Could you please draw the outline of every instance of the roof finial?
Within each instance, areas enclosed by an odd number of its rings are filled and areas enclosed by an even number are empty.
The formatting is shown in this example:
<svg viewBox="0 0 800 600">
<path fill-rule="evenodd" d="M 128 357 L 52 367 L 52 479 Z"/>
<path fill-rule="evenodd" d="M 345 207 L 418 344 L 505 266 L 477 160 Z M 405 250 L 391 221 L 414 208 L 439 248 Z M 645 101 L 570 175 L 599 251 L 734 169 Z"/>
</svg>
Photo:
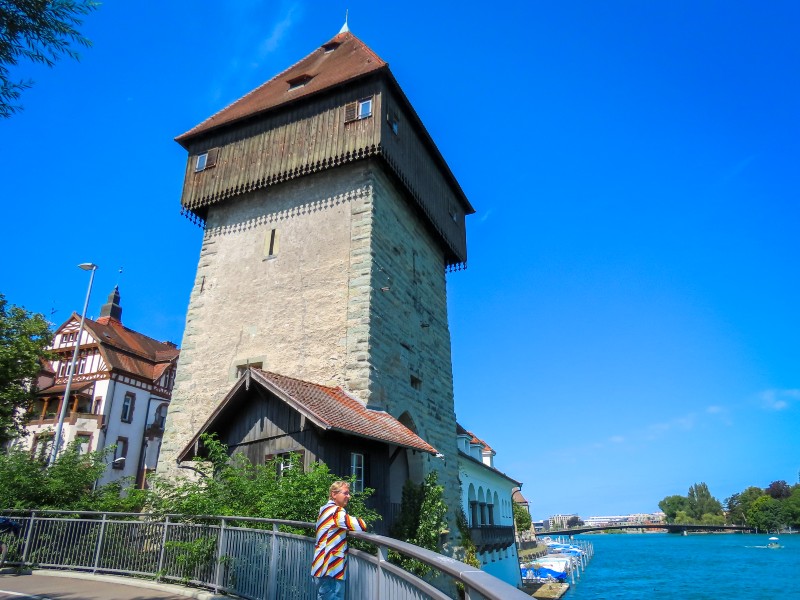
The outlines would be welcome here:
<svg viewBox="0 0 800 600">
<path fill-rule="evenodd" d="M 348 21 L 348 9 L 346 9 L 345 23 L 344 24 L 340 30 L 339 33 L 340 34 L 344 33 L 349 32 Z"/>
</svg>

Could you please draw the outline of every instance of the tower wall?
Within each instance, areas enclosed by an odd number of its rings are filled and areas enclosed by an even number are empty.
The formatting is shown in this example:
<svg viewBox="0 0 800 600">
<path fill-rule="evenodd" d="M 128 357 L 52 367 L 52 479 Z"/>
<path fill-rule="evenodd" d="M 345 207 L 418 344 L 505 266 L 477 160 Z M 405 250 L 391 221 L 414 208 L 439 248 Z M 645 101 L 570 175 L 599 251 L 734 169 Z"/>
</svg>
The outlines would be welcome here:
<svg viewBox="0 0 800 600">
<path fill-rule="evenodd" d="M 178 454 L 234 384 L 239 366 L 258 363 L 266 370 L 327 385 L 338 385 L 355 390 L 368 389 L 366 358 L 368 321 L 370 196 L 366 167 L 363 163 L 291 181 L 214 205 L 209 212 L 196 276 L 190 300 L 172 404 L 168 419 L 159 468 L 171 468 Z M 268 256 L 272 230 L 276 231 L 272 256 Z"/>
<path fill-rule="evenodd" d="M 459 506 L 450 339 L 447 317 L 444 249 L 379 159 L 369 159 L 276 185 L 213 205 L 209 210 L 195 283 L 192 291 L 178 370 L 159 463 L 161 473 L 174 467 L 176 457 L 232 387 L 236 379 L 238 366 L 257 363 L 267 370 L 321 384 L 341 386 L 362 401 L 414 424 L 418 434 L 444 454 L 444 459 L 413 457 L 423 471 L 438 469 L 449 506 Z M 277 231 L 270 257 L 271 230 Z"/>
</svg>

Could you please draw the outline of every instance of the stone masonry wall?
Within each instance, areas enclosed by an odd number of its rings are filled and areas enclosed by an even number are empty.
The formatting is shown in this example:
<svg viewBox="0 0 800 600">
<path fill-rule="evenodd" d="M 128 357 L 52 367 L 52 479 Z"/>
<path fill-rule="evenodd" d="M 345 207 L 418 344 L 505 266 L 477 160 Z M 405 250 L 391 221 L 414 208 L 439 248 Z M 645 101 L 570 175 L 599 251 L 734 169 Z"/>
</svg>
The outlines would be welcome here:
<svg viewBox="0 0 800 600">
<path fill-rule="evenodd" d="M 209 213 L 194 286 L 191 295 L 182 347 L 158 470 L 173 468 L 176 457 L 233 386 L 239 365 L 261 363 L 264 369 L 326 385 L 341 385 L 360 392 L 368 387 L 365 357 L 368 303 L 369 228 L 371 198 L 364 162 L 292 181 L 213 206 Z M 277 230 L 275 256 L 268 257 L 271 230 Z M 346 382 L 344 375 L 348 362 L 354 363 Z"/>
<path fill-rule="evenodd" d="M 381 406 L 398 419 L 404 413 L 411 417 L 419 435 L 439 450 L 445 458 L 425 456 L 424 473 L 433 469 L 439 472 L 439 482 L 445 487 L 445 500 L 450 510 L 450 531 L 456 532 L 455 515 L 460 503 L 450 335 L 447 316 L 445 262 L 443 251 L 409 201 L 381 168 L 370 172 L 373 195 L 372 275 L 373 279 L 370 319 L 369 358 L 372 373 L 369 398 L 370 404 Z"/>
</svg>

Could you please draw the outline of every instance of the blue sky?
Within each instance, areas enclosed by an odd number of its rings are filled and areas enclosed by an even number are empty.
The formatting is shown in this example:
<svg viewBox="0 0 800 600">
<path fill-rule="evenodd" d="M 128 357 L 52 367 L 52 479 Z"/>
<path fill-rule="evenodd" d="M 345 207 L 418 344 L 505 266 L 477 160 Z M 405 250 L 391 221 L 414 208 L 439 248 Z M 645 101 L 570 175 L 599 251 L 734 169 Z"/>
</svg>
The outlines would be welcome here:
<svg viewBox="0 0 800 600">
<path fill-rule="evenodd" d="M 351 30 L 388 62 L 478 212 L 468 219 L 469 268 L 448 276 L 457 419 L 497 450 L 496 466 L 523 483 L 535 519 L 558 513 L 593 515 L 656 511 L 659 500 L 703 480 L 720 500 L 747 487 L 782 479 L 796 484 L 800 467 L 800 236 L 798 232 L 800 141 L 800 5 L 794 2 L 653 1 L 463 3 L 407 2 L 400 8 L 363 1 L 319 2 L 174 0 L 168 3 L 108 2 L 87 19 L 82 31 L 95 42 L 79 62 L 63 61 L 51 69 L 25 64 L 14 72 L 37 82 L 23 97 L 24 112 L 0 123 L 3 223 L 0 290 L 8 300 L 61 322 L 82 306 L 88 276 L 74 266 L 87 260 L 99 264 L 89 315 L 95 315 L 115 284 L 120 283 L 125 324 L 157 338 L 180 342 L 202 231 L 180 216 L 179 200 L 186 155 L 173 139 L 309 53 L 338 32 L 347 7 Z"/>
</svg>

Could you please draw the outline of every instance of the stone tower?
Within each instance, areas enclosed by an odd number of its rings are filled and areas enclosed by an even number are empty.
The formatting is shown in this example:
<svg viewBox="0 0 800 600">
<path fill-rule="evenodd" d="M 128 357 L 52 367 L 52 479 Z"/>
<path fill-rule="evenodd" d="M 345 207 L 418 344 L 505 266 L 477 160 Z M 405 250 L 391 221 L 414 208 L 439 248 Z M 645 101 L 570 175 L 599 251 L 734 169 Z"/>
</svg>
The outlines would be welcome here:
<svg viewBox="0 0 800 600">
<path fill-rule="evenodd" d="M 371 407 L 381 407 L 439 450 L 444 458 L 408 456 L 408 476 L 418 481 L 429 469 L 438 469 L 449 506 L 459 507 L 456 433 L 445 273 L 466 264 L 465 216 L 474 210 L 384 61 L 347 29 L 280 74 L 176 139 L 189 153 L 182 198 L 185 213 L 203 224 L 205 232 L 188 312 L 178 372 L 161 453 L 160 470 L 172 468 L 179 452 L 212 412 L 247 365 L 320 384 L 340 386 Z"/>
</svg>

